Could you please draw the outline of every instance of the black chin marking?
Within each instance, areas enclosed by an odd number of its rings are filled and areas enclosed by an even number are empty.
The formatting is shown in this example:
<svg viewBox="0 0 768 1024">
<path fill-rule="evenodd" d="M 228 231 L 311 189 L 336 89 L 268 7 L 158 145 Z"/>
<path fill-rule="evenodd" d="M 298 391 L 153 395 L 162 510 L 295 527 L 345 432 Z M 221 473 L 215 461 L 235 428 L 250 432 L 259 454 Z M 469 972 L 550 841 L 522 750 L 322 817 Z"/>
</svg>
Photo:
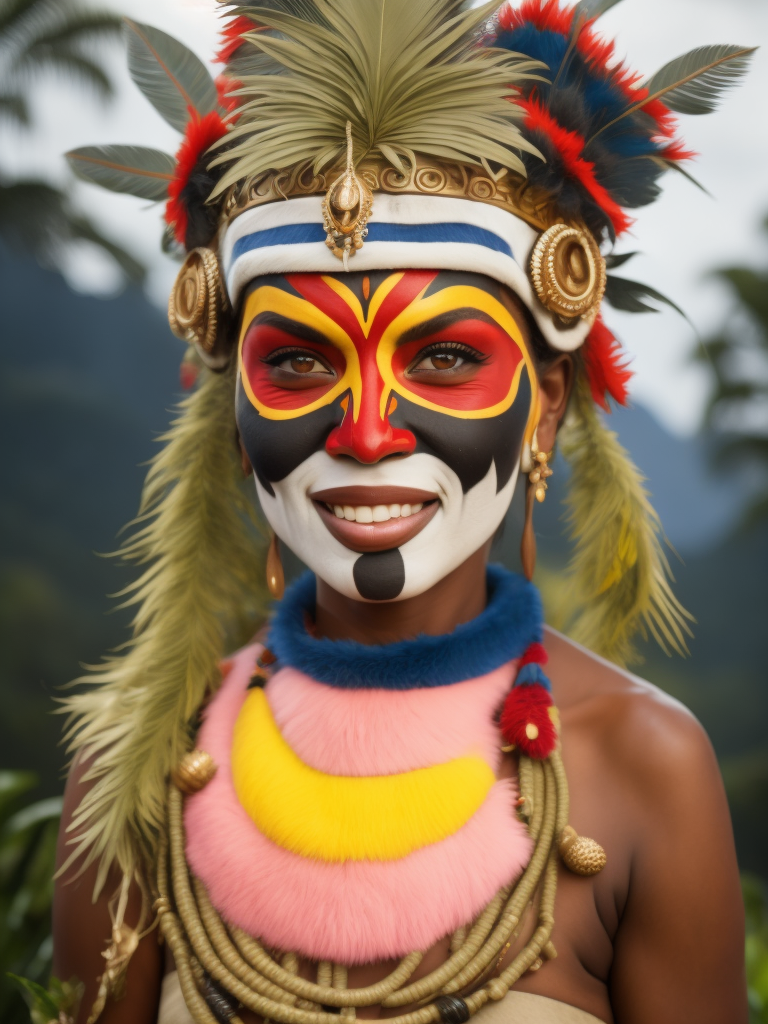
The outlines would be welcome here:
<svg viewBox="0 0 768 1024">
<path fill-rule="evenodd" d="M 394 599 L 399 596 L 404 586 L 405 580 L 404 562 L 399 548 L 384 551 L 362 554 L 355 562 L 353 568 L 353 577 L 359 593 L 364 599 L 381 601 Z"/>
</svg>

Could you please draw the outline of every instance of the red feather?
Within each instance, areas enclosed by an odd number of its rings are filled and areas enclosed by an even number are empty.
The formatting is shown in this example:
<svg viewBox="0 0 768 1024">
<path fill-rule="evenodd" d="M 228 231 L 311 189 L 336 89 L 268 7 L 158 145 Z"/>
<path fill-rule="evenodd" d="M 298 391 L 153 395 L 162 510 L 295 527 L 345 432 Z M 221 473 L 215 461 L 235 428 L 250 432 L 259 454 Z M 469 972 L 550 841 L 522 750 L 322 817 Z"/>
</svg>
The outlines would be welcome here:
<svg viewBox="0 0 768 1024">
<path fill-rule="evenodd" d="M 627 385 L 632 376 L 632 371 L 628 368 L 623 351 L 618 341 L 599 315 L 583 347 L 584 364 L 593 400 L 606 411 L 611 411 L 607 399 L 608 394 L 619 404 L 625 405 L 628 397 Z"/>
<path fill-rule="evenodd" d="M 550 714 L 550 709 L 553 705 L 552 697 L 545 688 L 537 684 L 516 686 L 512 689 L 505 700 L 500 719 L 500 729 L 505 743 L 513 745 L 524 754 L 532 758 L 540 759 L 548 757 L 557 745 L 557 730 Z"/>
<path fill-rule="evenodd" d="M 187 232 L 188 215 L 182 197 L 182 193 L 188 182 L 194 168 L 205 151 L 226 133 L 227 127 L 218 111 L 212 111 L 200 118 L 193 109 L 189 108 L 190 117 L 183 140 L 176 155 L 176 167 L 173 179 L 169 185 L 165 216 L 167 223 L 173 226 L 175 238 L 183 246 Z"/>
<path fill-rule="evenodd" d="M 535 96 L 517 101 L 526 112 L 525 125 L 532 131 L 538 130 L 545 134 L 550 140 L 562 159 L 565 170 L 582 185 L 599 207 L 609 217 L 617 234 L 621 234 L 629 228 L 633 222 L 612 198 L 608 192 L 597 180 L 594 173 L 594 164 L 582 158 L 585 141 L 578 133 L 564 129 L 541 104 Z"/>
<path fill-rule="evenodd" d="M 216 77 L 215 82 L 219 104 L 227 112 L 232 113 L 237 107 L 239 103 L 239 98 L 231 94 L 242 86 L 241 82 L 223 73 Z M 230 118 L 231 123 L 238 119 Z"/>
<path fill-rule="evenodd" d="M 220 47 L 214 59 L 218 63 L 227 64 L 237 50 L 245 41 L 242 37 L 245 33 L 262 30 L 247 16 L 241 15 L 234 18 L 226 25 L 221 34 L 221 40 Z"/>
<path fill-rule="evenodd" d="M 620 89 L 632 104 L 639 102 L 648 95 L 647 91 L 636 87 L 642 76 L 638 73 L 632 72 L 621 62 L 615 59 L 615 43 L 594 32 L 592 28 L 596 19 L 583 22 L 576 44 L 578 51 L 594 70 L 602 75 Z M 499 25 L 504 30 L 511 30 L 528 22 L 540 31 L 556 32 L 569 37 L 574 27 L 574 7 L 562 8 L 557 0 L 525 0 L 518 8 L 513 8 L 511 3 L 506 3 L 499 12 Z M 657 98 L 642 109 L 656 122 L 660 135 L 671 136 L 675 129 L 676 123 L 671 111 Z"/>
</svg>

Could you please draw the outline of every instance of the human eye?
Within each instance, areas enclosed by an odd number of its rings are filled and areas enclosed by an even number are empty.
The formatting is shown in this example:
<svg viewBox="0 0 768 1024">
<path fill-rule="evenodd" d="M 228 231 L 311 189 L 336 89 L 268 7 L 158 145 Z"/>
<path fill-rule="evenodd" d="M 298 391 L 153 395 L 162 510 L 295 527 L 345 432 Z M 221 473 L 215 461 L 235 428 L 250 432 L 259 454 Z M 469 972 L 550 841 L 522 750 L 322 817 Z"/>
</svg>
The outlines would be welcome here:
<svg viewBox="0 0 768 1024">
<path fill-rule="evenodd" d="M 463 377 L 473 372 L 481 364 L 489 358 L 472 347 L 461 342 L 436 342 L 422 349 L 411 363 L 406 372 L 407 376 L 453 377 L 458 376 Z"/>
<path fill-rule="evenodd" d="M 327 383 L 336 377 L 336 373 L 320 355 L 311 349 L 295 348 L 283 348 L 272 353 L 263 360 L 271 369 L 270 376 L 274 382 L 286 386 L 316 386 Z"/>
</svg>

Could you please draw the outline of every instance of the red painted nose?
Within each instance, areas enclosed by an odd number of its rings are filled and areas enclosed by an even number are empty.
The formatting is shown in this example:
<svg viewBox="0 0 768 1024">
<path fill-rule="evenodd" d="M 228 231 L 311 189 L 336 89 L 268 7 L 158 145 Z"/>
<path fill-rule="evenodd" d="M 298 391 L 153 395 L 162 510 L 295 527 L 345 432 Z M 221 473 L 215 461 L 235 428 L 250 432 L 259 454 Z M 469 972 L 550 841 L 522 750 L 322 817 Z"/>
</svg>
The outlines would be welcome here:
<svg viewBox="0 0 768 1024">
<path fill-rule="evenodd" d="M 343 422 L 331 432 L 326 442 L 326 451 L 333 456 L 348 455 L 365 464 L 375 463 L 388 456 L 396 454 L 408 454 L 414 451 L 416 444 L 415 436 L 408 430 L 392 427 L 389 421 L 389 412 L 394 410 L 395 400 L 393 396 L 389 402 L 389 409 L 383 420 L 379 414 L 378 403 L 373 401 L 363 401 L 361 409 L 356 421 L 350 404 L 347 408 Z"/>
</svg>

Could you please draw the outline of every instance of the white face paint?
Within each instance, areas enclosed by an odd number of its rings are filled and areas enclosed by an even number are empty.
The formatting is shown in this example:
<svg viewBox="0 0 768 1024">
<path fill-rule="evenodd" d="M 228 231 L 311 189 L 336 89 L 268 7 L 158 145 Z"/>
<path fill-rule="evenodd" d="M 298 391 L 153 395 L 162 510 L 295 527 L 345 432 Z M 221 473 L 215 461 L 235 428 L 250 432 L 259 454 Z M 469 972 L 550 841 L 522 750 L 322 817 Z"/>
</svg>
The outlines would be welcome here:
<svg viewBox="0 0 768 1024">
<path fill-rule="evenodd" d="M 269 524 L 281 540 L 321 579 L 335 590 L 350 598 L 363 600 L 353 567 L 362 558 L 377 558 L 350 549 L 332 535 L 313 495 L 330 489 L 359 488 L 409 488 L 433 493 L 438 501 L 436 511 L 419 532 L 396 549 L 400 552 L 404 569 L 404 584 L 393 600 L 400 600 L 424 593 L 461 564 L 491 538 L 501 523 L 512 499 L 518 472 L 516 467 L 505 485 L 497 494 L 497 478 L 494 463 L 482 480 L 464 493 L 458 476 L 448 465 L 433 455 L 418 453 L 369 465 L 331 457 L 326 451 L 317 451 L 282 480 L 272 484 L 274 497 L 256 482 L 258 496 Z"/>
</svg>

